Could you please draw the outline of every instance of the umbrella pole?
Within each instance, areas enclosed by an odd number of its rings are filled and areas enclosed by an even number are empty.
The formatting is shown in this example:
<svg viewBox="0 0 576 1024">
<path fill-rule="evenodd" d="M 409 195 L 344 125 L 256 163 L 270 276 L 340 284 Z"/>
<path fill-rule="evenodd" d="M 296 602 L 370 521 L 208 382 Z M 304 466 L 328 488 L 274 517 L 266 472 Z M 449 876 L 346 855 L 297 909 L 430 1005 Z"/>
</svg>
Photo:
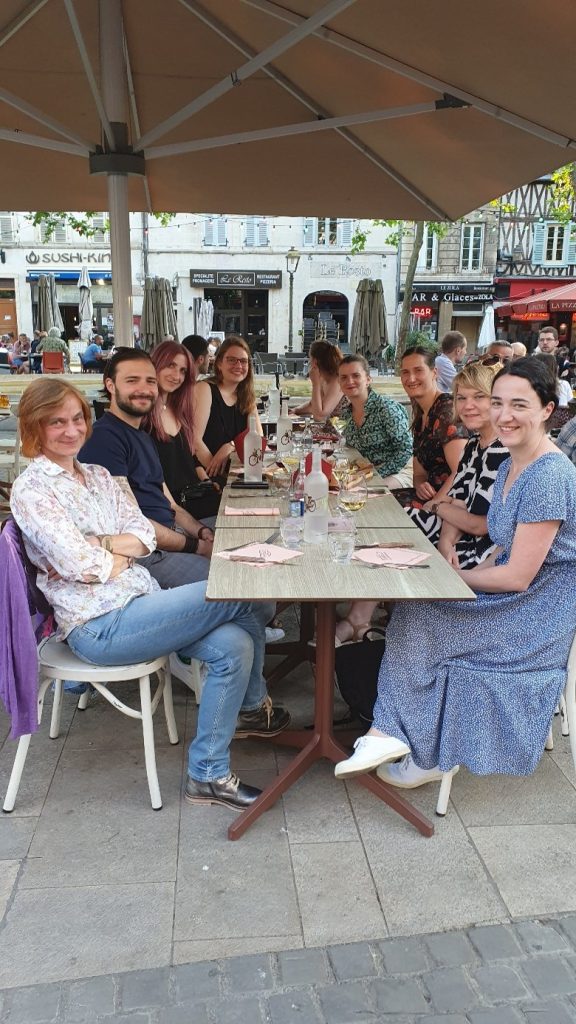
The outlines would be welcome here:
<svg viewBox="0 0 576 1024">
<path fill-rule="evenodd" d="M 132 287 L 128 198 L 128 179 L 126 175 L 107 174 L 108 203 L 110 215 L 110 232 L 115 344 L 121 346 L 134 346 L 132 309 Z"/>
</svg>

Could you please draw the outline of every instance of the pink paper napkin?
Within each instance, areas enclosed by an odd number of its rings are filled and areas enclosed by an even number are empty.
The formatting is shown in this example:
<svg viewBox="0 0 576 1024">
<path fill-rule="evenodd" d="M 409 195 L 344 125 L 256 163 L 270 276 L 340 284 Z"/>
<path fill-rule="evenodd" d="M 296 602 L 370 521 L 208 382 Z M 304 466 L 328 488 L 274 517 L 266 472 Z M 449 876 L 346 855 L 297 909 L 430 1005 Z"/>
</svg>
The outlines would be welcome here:
<svg viewBox="0 0 576 1024">
<path fill-rule="evenodd" d="M 430 556 L 426 553 L 402 548 L 381 548 L 367 549 L 361 549 L 354 553 L 353 559 L 365 562 L 365 563 L 379 565 L 403 566 L 416 565 L 427 560 Z"/>
<path fill-rule="evenodd" d="M 269 507 L 265 508 L 261 507 L 248 507 L 236 508 L 238 507 L 225 506 L 224 513 L 227 516 L 274 516 L 279 515 L 279 507 Z"/>
<path fill-rule="evenodd" d="M 217 553 L 216 557 L 220 557 L 226 560 L 235 559 L 249 559 L 245 562 L 243 561 L 239 564 L 245 564 L 265 567 L 266 565 L 279 564 L 292 560 L 293 558 L 301 556 L 301 552 L 295 551 L 271 544 L 264 544 L 255 542 L 246 545 L 234 551 L 224 551 Z M 258 560 L 253 562 L 249 561 L 250 557 Z"/>
</svg>

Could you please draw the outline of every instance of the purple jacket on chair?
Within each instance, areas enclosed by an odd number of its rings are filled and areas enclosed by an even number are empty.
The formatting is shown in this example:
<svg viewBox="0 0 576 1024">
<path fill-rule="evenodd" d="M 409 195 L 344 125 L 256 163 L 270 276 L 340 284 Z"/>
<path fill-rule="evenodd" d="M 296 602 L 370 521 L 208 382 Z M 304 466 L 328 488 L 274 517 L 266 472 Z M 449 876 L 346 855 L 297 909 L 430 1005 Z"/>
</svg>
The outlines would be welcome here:
<svg viewBox="0 0 576 1024">
<path fill-rule="evenodd" d="M 38 730 L 37 714 L 38 669 L 37 634 L 46 635 L 51 631 L 51 609 L 35 585 L 34 572 L 26 554 L 19 529 L 13 520 L 8 520 L 0 536 L 0 623 L 2 630 L 2 642 L 0 646 L 0 697 L 11 719 L 11 739 L 34 732 Z"/>
</svg>

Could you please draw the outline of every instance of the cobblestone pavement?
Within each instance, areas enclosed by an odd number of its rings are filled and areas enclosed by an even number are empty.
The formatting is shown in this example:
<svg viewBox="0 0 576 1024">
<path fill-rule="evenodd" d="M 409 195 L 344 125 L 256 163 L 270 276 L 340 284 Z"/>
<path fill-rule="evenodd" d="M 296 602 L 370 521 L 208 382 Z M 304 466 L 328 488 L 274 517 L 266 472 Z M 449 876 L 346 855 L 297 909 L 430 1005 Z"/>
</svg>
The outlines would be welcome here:
<svg viewBox="0 0 576 1024">
<path fill-rule="evenodd" d="M 525 1024 L 568 1024 L 576 1021 L 576 914 L 555 919 L 522 921 L 511 925 L 490 925 L 421 936 L 270 953 L 95 977 L 91 979 L 14 989 L 3 993 L 1 1024 L 114 1024 L 331 1024 Z"/>
</svg>

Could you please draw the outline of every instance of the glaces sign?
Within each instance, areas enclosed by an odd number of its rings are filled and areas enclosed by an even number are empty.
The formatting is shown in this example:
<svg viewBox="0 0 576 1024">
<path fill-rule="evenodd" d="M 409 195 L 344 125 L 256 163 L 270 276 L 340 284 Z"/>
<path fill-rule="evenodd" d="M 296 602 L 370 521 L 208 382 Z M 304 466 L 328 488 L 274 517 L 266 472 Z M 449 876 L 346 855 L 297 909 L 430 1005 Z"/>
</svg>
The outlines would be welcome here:
<svg viewBox="0 0 576 1024">
<path fill-rule="evenodd" d="M 97 265 L 99 266 L 103 264 L 109 266 L 111 262 L 111 255 L 110 251 L 71 251 L 67 250 L 61 251 L 43 251 L 39 253 L 33 250 L 25 256 L 27 264 L 34 266 L 41 264 L 47 265 L 64 264 Z"/>
</svg>

